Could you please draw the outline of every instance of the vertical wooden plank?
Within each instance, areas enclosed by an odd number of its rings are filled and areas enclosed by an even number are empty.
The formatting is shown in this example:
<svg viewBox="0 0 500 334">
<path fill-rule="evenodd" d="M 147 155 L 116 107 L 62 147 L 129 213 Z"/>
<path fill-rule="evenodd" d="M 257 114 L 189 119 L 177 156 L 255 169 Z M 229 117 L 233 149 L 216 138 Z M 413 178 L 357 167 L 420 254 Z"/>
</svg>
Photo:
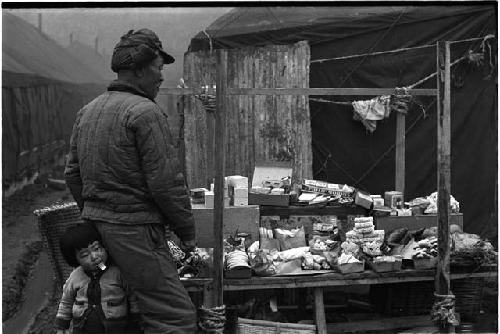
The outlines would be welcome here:
<svg viewBox="0 0 500 334">
<path fill-rule="evenodd" d="M 203 174 L 203 178 L 204 186 L 209 187 L 210 183 L 212 183 L 215 176 L 215 164 L 214 157 L 215 137 L 214 133 L 215 129 L 215 117 L 214 113 L 207 113 L 203 111 L 205 118 L 205 123 L 199 126 L 204 126 L 203 130 L 197 135 L 204 144 L 204 149 L 200 152 L 200 156 L 203 156 L 203 164 L 196 168 L 203 169 L 199 172 Z M 208 85 L 210 86 L 216 84 L 216 61 L 214 53 L 211 52 L 205 55 L 204 62 L 201 66 L 200 70 L 202 70 L 204 76 L 200 82 L 199 86 Z"/>
<path fill-rule="evenodd" d="M 436 273 L 435 286 L 437 294 L 446 295 L 450 294 L 450 273 L 449 264 L 450 256 L 449 233 L 449 205 L 451 182 L 450 183 L 451 167 L 450 159 L 451 153 L 451 147 L 450 140 L 451 136 L 450 97 L 450 53 L 449 42 L 438 41 L 437 46 L 437 82 L 438 92 L 437 125 L 438 154 L 437 158 L 438 176 L 437 182 L 438 186 L 438 261 Z M 453 326 L 448 327 L 449 332 L 454 332 Z"/>
<path fill-rule="evenodd" d="M 255 119 L 256 107 L 256 97 L 251 95 L 250 100 L 250 107 L 246 114 L 246 130 L 247 158 L 245 174 L 249 176 L 249 183 L 252 183 L 250 177 L 253 172 L 255 160 L 255 144 L 253 135 L 253 131 Z M 258 55 L 254 48 L 252 58 L 253 58 L 252 67 L 252 87 L 257 87 L 256 81 L 258 77 L 257 70 L 257 65 L 259 60 Z M 249 184 L 250 188 L 251 184 Z"/>
<path fill-rule="evenodd" d="M 315 288 L 314 289 L 314 305 L 315 321 L 317 328 L 317 333 L 320 334 L 327 334 L 327 330 L 325 312 L 324 308 L 323 289 L 322 287 L 317 287 Z"/>
<path fill-rule="evenodd" d="M 208 283 L 203 286 L 203 292 L 202 290 L 203 296 L 203 306 L 208 307 L 213 307 L 210 305 L 215 305 L 215 304 L 212 298 L 213 298 L 213 288 L 212 284 Z"/>
<path fill-rule="evenodd" d="M 226 113 L 225 109 L 226 105 L 227 71 L 227 50 L 217 50 L 217 97 L 217 109 L 215 113 L 215 132 L 218 136 L 215 136 L 215 182 L 214 186 L 215 190 L 214 199 L 214 237 L 215 241 L 214 254 L 214 267 L 212 299 L 213 304 L 209 307 L 223 305 L 223 225 L 224 193 L 225 159 L 224 153 L 225 147 L 225 133 L 224 124 L 225 126 Z"/>
<path fill-rule="evenodd" d="M 405 114 L 398 112 L 396 122 L 396 136 L 395 159 L 395 190 L 404 193 L 405 185 L 405 118 Z"/>
</svg>

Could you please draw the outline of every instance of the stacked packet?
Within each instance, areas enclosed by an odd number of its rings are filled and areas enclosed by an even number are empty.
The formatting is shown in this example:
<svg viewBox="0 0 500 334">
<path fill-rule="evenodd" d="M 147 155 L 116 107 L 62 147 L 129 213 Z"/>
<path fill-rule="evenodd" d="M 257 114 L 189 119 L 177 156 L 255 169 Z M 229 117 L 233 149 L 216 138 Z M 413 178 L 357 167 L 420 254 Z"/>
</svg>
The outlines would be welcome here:
<svg viewBox="0 0 500 334">
<path fill-rule="evenodd" d="M 369 255 L 374 256 L 381 255 L 380 247 L 382 246 L 384 240 L 385 230 L 375 230 L 373 222 L 373 217 L 355 217 L 354 220 L 354 229 L 346 233 L 346 241 L 350 241 L 356 243 L 361 246 L 364 252 Z"/>
</svg>

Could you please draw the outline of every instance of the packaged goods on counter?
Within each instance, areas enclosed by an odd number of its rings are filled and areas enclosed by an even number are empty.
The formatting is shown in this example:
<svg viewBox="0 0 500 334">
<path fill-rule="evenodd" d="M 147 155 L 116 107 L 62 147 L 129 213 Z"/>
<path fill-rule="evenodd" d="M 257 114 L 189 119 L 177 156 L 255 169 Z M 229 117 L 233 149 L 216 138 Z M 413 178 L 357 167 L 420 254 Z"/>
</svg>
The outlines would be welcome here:
<svg viewBox="0 0 500 334">
<path fill-rule="evenodd" d="M 336 234 L 337 227 L 338 221 L 337 216 L 329 216 L 327 221 L 326 222 L 318 221 L 313 223 L 313 233 L 319 233 L 319 234 L 323 233 L 327 233 Z"/>
<path fill-rule="evenodd" d="M 351 196 L 352 197 L 354 193 L 355 189 L 345 184 L 335 184 L 322 181 L 304 179 L 301 186 L 302 191 L 310 192 L 329 195 Z"/>
<path fill-rule="evenodd" d="M 274 233 L 277 240 L 279 240 L 280 248 L 281 251 L 299 247 L 305 247 L 306 243 L 305 232 L 303 226 L 299 228 L 289 229 L 291 230 L 279 228 L 274 229 Z"/>
<path fill-rule="evenodd" d="M 292 168 L 289 163 L 271 162 L 269 163 L 260 163 L 255 165 L 251 185 L 248 196 L 248 203 L 251 205 L 289 206 L 291 185 Z"/>
<path fill-rule="evenodd" d="M 235 187 L 234 190 L 234 197 L 237 198 L 247 198 L 248 200 L 248 187 Z"/>
<path fill-rule="evenodd" d="M 437 207 L 438 193 L 434 192 L 428 196 L 424 197 L 418 197 L 406 203 L 411 210 L 413 215 L 430 214 L 437 214 Z M 460 213 L 460 204 L 450 193 L 450 213 Z"/>
<path fill-rule="evenodd" d="M 404 200 L 403 193 L 398 191 L 388 191 L 384 193 L 384 200 L 385 206 L 386 206 L 394 210 L 399 208 L 403 208 L 404 202 Z"/>
<path fill-rule="evenodd" d="M 341 253 L 340 257 L 338 259 L 338 264 L 340 265 L 350 263 L 362 262 L 360 260 L 355 257 L 352 253 Z"/>
<path fill-rule="evenodd" d="M 438 192 L 435 192 L 430 195 L 426 198 L 429 202 L 429 204 L 425 210 L 424 209 L 424 214 L 436 214 L 437 210 Z M 460 206 L 458 201 L 450 194 L 450 209 L 451 213 L 456 213 L 460 212 Z"/>
<path fill-rule="evenodd" d="M 263 249 L 260 249 L 256 252 L 254 257 L 250 259 L 250 264 L 253 271 L 257 276 L 271 276 L 276 274 L 276 266 L 273 260 L 273 256 L 267 251 Z"/>
<path fill-rule="evenodd" d="M 167 241 L 167 245 L 177 266 L 177 270 L 180 277 L 209 277 L 213 266 L 213 248 L 195 248 L 195 250 L 187 254 L 182 251 L 175 243 L 169 240 Z"/>
<path fill-rule="evenodd" d="M 249 258 L 246 252 L 243 250 L 236 249 L 236 250 L 230 252 L 225 256 L 224 273 L 225 278 L 236 278 L 240 279 L 245 278 L 250 278 L 252 274 L 251 268 L 249 264 Z"/>
<path fill-rule="evenodd" d="M 233 269 L 237 267 L 245 267 L 249 268 L 250 267 L 248 263 L 249 259 L 247 253 L 243 250 L 236 249 L 236 250 L 229 252 L 225 257 L 225 267 L 229 270 Z"/>
<path fill-rule="evenodd" d="M 358 259 L 352 254 L 342 253 L 338 259 L 338 268 L 341 272 L 345 274 L 352 273 L 360 272 L 364 271 L 364 261 L 362 261 Z"/>
<path fill-rule="evenodd" d="M 339 243 L 338 241 L 335 241 L 331 239 L 327 236 L 323 236 L 313 235 L 311 239 L 309 241 L 310 252 L 314 254 L 321 254 L 326 251 L 333 251 Z"/>
<path fill-rule="evenodd" d="M 384 200 L 381 195 L 370 195 L 371 199 L 372 199 L 374 208 L 376 207 L 380 207 L 384 206 L 385 203 Z"/>
<path fill-rule="evenodd" d="M 370 210 L 373 204 L 373 200 L 368 193 L 358 190 L 356 190 L 355 195 L 354 203 L 357 205 Z"/>
<path fill-rule="evenodd" d="M 204 188 L 193 188 L 195 189 L 190 189 L 190 194 L 191 202 L 194 204 L 201 204 L 205 203 L 205 193 L 208 192 L 208 189 Z"/>
<path fill-rule="evenodd" d="M 383 255 L 381 256 L 377 256 L 372 259 L 373 260 L 368 262 L 369 267 L 376 272 L 380 273 L 381 272 L 387 272 L 400 270 L 402 267 L 402 256 L 397 256 Z"/>
</svg>

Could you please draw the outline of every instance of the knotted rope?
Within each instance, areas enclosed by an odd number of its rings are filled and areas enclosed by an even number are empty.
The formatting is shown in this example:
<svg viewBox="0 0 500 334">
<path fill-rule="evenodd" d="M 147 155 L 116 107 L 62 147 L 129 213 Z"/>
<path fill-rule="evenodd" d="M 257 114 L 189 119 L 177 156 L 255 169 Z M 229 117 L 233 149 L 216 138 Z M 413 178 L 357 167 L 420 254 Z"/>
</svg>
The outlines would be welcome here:
<svg viewBox="0 0 500 334">
<path fill-rule="evenodd" d="M 199 309 L 198 316 L 198 325 L 201 330 L 205 333 L 218 333 L 223 334 L 226 319 L 225 314 L 225 305 L 216 307 L 210 308 L 204 308 L 203 306 Z"/>
<path fill-rule="evenodd" d="M 455 311 L 455 295 L 451 294 L 447 295 L 441 295 L 434 293 L 435 298 L 436 298 L 431 311 L 431 316 L 432 320 L 438 323 L 441 327 L 445 327 L 448 325 L 458 326 L 459 322 L 456 316 Z"/>
</svg>

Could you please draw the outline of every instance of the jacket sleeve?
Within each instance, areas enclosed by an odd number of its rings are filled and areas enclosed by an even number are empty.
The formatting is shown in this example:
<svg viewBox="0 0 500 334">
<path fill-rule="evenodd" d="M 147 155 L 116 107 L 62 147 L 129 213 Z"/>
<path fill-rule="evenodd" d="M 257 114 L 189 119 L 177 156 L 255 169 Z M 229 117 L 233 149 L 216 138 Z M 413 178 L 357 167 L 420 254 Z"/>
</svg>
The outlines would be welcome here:
<svg viewBox="0 0 500 334">
<path fill-rule="evenodd" d="M 73 305 L 75 301 L 76 295 L 77 290 L 75 289 L 71 275 L 66 282 L 63 287 L 63 291 L 56 316 L 55 327 L 57 329 L 67 329 L 70 327 L 70 323 L 72 319 L 72 313 Z"/>
<path fill-rule="evenodd" d="M 170 132 L 165 116 L 157 105 L 150 103 L 139 104 L 144 108 L 135 119 L 131 120 L 131 127 L 134 132 L 142 170 L 145 175 L 146 182 L 154 200 L 169 223 L 170 227 L 182 241 L 195 240 L 195 225 L 188 192 L 183 173 L 180 172 L 180 165 L 175 148 L 173 146 Z"/>
<path fill-rule="evenodd" d="M 77 113 L 77 117 L 73 126 L 72 134 L 70 140 L 70 150 L 68 154 L 64 174 L 66 183 L 80 210 L 84 210 L 83 209 L 84 204 L 82 195 L 83 185 L 80 172 L 80 166 L 77 151 L 78 129 L 78 125 L 81 117 L 82 111 Z"/>
</svg>

